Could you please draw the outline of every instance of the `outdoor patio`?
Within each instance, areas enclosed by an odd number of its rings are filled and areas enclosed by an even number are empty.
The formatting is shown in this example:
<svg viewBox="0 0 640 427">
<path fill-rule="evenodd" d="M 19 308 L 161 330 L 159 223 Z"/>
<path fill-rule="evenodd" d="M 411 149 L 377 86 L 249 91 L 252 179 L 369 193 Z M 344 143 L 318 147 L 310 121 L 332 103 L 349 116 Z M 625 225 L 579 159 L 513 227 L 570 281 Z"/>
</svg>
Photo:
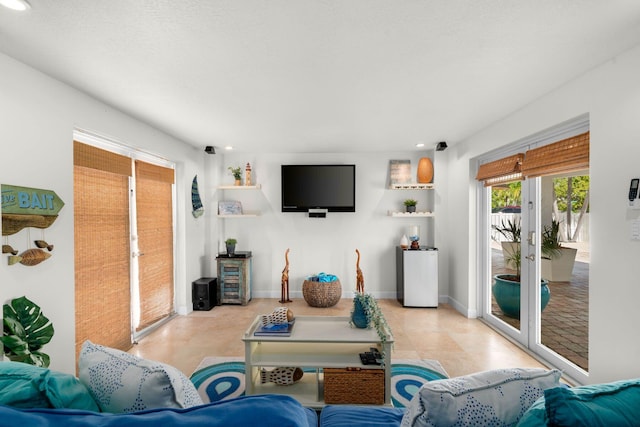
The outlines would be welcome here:
<svg viewBox="0 0 640 427">
<path fill-rule="evenodd" d="M 586 249 L 578 248 L 578 253 L 570 282 L 549 282 L 551 297 L 549 302 L 542 314 L 542 344 L 584 369 L 588 371 L 588 339 L 589 255 Z M 504 263 L 501 249 L 492 247 L 492 275 L 511 271 L 504 268 Z M 504 315 L 494 300 L 492 306 L 492 313 L 518 330 L 520 326 L 520 321 Z"/>
</svg>

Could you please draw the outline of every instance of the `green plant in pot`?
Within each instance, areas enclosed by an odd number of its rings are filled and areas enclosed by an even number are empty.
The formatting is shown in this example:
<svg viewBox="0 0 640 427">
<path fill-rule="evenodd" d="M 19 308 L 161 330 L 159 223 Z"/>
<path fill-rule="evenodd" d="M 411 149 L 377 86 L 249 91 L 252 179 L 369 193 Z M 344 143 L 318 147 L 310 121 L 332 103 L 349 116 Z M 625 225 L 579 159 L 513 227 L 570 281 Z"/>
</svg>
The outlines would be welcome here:
<svg viewBox="0 0 640 427">
<path fill-rule="evenodd" d="M 519 319 L 520 315 L 521 275 L 521 247 L 519 241 L 508 253 L 504 253 L 506 265 L 514 269 L 515 273 L 498 274 L 494 276 L 494 283 L 492 287 L 493 296 L 501 310 L 506 316 Z M 542 279 L 540 287 L 541 293 L 541 312 L 547 305 L 550 298 L 550 292 L 547 280 Z"/>
<path fill-rule="evenodd" d="M 240 166 L 234 167 L 229 166 L 228 169 L 233 176 L 236 182 L 236 185 L 239 185 L 242 177 L 242 170 Z"/>
<path fill-rule="evenodd" d="M 39 306 L 23 296 L 12 300 L 7 304 L 3 304 L 3 335 L 0 339 L 4 347 L 4 354 L 12 361 L 21 362 L 43 367 L 48 367 L 50 363 L 50 356 L 39 350 L 52 339 L 54 332 L 53 326 L 47 317 L 43 315 Z"/>
<path fill-rule="evenodd" d="M 413 199 L 406 199 L 403 203 L 407 212 L 415 212 L 416 210 L 417 200 Z"/>
<path fill-rule="evenodd" d="M 547 225 L 543 227 L 541 246 L 542 259 L 541 260 L 541 267 L 542 277 L 551 281 L 570 281 L 577 253 L 577 249 L 563 246 L 560 241 L 560 222 L 553 220 L 551 226 Z"/>
<path fill-rule="evenodd" d="M 391 330 L 382 311 L 379 306 L 376 300 L 372 295 L 358 292 L 354 296 L 354 305 L 352 310 L 350 323 L 359 328 L 375 328 L 378 336 L 383 345 L 387 340 L 387 331 L 390 335 Z"/>
<path fill-rule="evenodd" d="M 502 220 L 500 225 L 492 225 L 492 227 L 496 232 L 504 237 L 504 240 L 500 241 L 504 258 L 505 265 L 509 268 L 516 270 L 516 266 L 513 263 L 514 257 L 510 256 L 517 252 L 519 259 L 519 254 L 521 238 L 521 226 L 520 219 L 511 218 L 513 219 Z"/>
<path fill-rule="evenodd" d="M 233 238 L 229 238 L 225 240 L 227 254 L 230 255 L 234 255 L 235 253 L 235 247 L 237 243 L 237 240 Z"/>
</svg>

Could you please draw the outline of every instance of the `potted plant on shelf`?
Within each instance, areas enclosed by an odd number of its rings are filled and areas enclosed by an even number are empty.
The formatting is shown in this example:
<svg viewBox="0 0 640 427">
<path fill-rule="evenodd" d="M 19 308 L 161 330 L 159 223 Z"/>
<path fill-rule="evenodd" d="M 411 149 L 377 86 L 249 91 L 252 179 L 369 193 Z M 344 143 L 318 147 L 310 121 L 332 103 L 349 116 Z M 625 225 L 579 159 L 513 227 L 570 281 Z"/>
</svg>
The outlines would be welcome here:
<svg viewBox="0 0 640 427">
<path fill-rule="evenodd" d="M 227 238 L 225 242 L 226 246 L 226 250 L 228 255 L 231 256 L 235 254 L 235 247 L 237 243 L 237 240 L 233 238 Z"/>
<path fill-rule="evenodd" d="M 511 265 L 515 273 L 498 274 L 494 276 L 494 283 L 492 287 L 492 294 L 501 310 L 506 316 L 519 319 L 520 318 L 521 272 L 521 247 L 519 243 L 511 248 L 511 252 L 507 253 L 502 252 L 505 257 L 505 264 L 509 269 Z M 550 292 L 547 280 L 541 278 L 541 304 L 540 311 L 542 312 L 549 302 L 550 296 Z"/>
<path fill-rule="evenodd" d="M 39 306 L 23 296 L 12 300 L 3 306 L 3 335 L 0 339 L 4 347 L 4 354 L 12 361 L 21 362 L 47 368 L 50 363 L 50 356 L 39 350 L 52 339 L 54 332 L 53 324 L 43 315 Z"/>
<path fill-rule="evenodd" d="M 405 206 L 406 212 L 412 213 L 416 211 L 417 200 L 413 199 L 406 199 L 403 203 Z"/>
<path fill-rule="evenodd" d="M 542 254 L 541 267 L 541 273 L 542 277 L 550 281 L 570 281 L 576 257 L 577 249 L 562 246 L 560 242 L 560 222 L 553 220 L 551 226 L 544 226 L 542 235 L 541 250 Z"/>
<path fill-rule="evenodd" d="M 235 185 L 238 186 L 241 184 L 242 172 L 241 167 L 239 166 L 234 168 L 234 167 L 229 166 L 228 168 L 231 173 L 234 177 L 235 181 Z"/>
</svg>

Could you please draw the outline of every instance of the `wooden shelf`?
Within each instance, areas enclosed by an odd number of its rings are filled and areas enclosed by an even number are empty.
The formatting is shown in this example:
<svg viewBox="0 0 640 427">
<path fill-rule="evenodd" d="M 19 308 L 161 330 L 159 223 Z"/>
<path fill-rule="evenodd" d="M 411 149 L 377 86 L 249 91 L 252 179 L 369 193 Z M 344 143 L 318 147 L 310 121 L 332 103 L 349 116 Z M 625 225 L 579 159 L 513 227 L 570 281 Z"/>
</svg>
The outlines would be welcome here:
<svg viewBox="0 0 640 427">
<path fill-rule="evenodd" d="M 391 184 L 388 189 L 397 190 L 430 190 L 434 189 L 434 184 L 432 183 L 412 183 L 408 184 Z"/>
</svg>

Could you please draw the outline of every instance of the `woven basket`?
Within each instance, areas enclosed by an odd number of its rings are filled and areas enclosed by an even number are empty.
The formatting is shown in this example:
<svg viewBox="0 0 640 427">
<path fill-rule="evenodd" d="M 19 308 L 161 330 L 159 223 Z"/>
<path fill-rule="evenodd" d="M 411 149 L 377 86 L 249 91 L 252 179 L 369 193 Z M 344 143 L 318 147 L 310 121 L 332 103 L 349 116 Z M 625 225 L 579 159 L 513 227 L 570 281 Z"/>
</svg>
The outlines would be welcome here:
<svg viewBox="0 0 640 427">
<path fill-rule="evenodd" d="M 341 297 L 342 290 L 340 281 L 338 280 L 331 282 L 321 282 L 304 280 L 302 290 L 304 299 L 311 307 L 331 307 L 338 303 Z"/>
<path fill-rule="evenodd" d="M 385 386 L 384 369 L 338 368 L 324 368 L 324 400 L 326 404 L 371 404 L 380 405 L 384 404 L 385 390 Z"/>
</svg>

